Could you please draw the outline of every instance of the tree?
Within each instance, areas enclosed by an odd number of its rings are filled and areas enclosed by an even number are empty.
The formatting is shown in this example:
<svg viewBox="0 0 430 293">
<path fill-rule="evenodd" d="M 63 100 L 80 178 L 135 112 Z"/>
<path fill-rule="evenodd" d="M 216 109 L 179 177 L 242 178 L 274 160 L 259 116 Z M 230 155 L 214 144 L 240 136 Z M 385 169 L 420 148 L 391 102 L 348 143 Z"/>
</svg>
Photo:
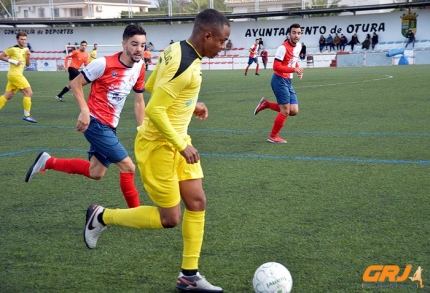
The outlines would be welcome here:
<svg viewBox="0 0 430 293">
<path fill-rule="evenodd" d="M 342 0 L 312 0 L 312 2 L 311 7 L 308 7 L 308 9 L 322 9 L 333 8 L 337 8 L 339 7 L 338 3 Z M 331 16 L 336 16 L 340 13 L 322 13 L 318 14 L 314 14 L 310 15 L 310 17 L 314 17 Z"/>
<path fill-rule="evenodd" d="M 10 16 L 8 15 L 12 13 L 11 1 L 9 0 L 0 0 L 0 18 L 6 18 Z"/>
</svg>

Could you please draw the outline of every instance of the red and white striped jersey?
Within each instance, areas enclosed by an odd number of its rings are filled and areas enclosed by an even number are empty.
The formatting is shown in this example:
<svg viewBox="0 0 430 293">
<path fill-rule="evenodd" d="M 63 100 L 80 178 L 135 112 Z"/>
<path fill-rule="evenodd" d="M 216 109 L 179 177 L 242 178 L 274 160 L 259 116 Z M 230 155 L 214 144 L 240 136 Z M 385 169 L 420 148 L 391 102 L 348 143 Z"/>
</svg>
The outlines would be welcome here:
<svg viewBox="0 0 430 293">
<path fill-rule="evenodd" d="M 282 67 L 286 67 L 291 68 L 290 72 L 285 72 L 277 71 L 274 67 L 274 73 L 282 77 L 287 78 L 293 78 L 293 74 L 295 69 L 298 65 L 297 63 L 299 59 L 299 55 L 302 47 L 301 43 L 298 43 L 293 47 L 288 40 L 278 47 L 274 59 L 275 59 L 281 62 Z"/>
<path fill-rule="evenodd" d="M 258 55 L 258 51 L 259 45 L 257 44 L 255 44 L 250 47 L 250 52 L 249 57 L 252 58 L 256 58 Z"/>
<path fill-rule="evenodd" d="M 120 61 L 121 52 L 113 55 L 95 59 L 82 70 L 82 73 L 88 82 L 92 82 L 87 104 L 90 111 L 90 115 L 97 119 L 101 122 L 113 128 L 117 127 L 126 98 L 132 89 L 137 93 L 144 93 L 144 88 L 145 68 L 143 59 L 133 65 L 132 67 L 128 67 Z"/>
</svg>

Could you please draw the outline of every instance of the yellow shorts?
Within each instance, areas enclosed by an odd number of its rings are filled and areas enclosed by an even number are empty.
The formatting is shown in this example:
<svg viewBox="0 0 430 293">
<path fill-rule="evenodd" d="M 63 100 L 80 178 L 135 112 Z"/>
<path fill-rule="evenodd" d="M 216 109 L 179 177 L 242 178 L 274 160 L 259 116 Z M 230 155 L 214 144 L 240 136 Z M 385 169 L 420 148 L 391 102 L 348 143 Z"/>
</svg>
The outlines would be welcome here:
<svg viewBox="0 0 430 293">
<path fill-rule="evenodd" d="M 144 139 L 140 133 L 138 133 L 135 142 L 135 154 L 142 181 L 149 196 L 156 205 L 163 208 L 168 208 L 176 206 L 180 202 L 181 198 L 179 186 L 179 182 L 186 180 L 199 179 L 203 178 L 203 173 L 200 162 L 193 164 L 188 164 L 184 158 L 176 148 L 168 142 L 158 141 L 149 141 Z M 189 136 L 186 140 L 191 145 L 191 139 Z"/>
<path fill-rule="evenodd" d="M 8 75 L 7 78 L 8 78 L 8 82 L 6 88 L 6 92 L 12 92 L 16 93 L 19 89 L 20 90 L 31 87 L 30 86 L 30 85 L 26 78 L 22 75 Z"/>
</svg>

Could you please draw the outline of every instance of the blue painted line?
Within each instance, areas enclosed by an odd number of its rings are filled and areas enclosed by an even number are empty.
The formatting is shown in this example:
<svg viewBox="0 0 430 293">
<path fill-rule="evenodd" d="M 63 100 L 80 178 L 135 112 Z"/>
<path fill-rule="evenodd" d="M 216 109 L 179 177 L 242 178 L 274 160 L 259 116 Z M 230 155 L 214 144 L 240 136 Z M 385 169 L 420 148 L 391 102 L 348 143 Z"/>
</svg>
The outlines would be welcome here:
<svg viewBox="0 0 430 293">
<path fill-rule="evenodd" d="M 241 158 L 269 159 L 299 160 L 304 161 L 323 161 L 336 162 L 369 163 L 378 163 L 401 164 L 424 165 L 430 165 L 430 161 L 422 160 L 417 161 L 397 160 L 370 159 L 348 158 L 327 158 L 319 157 L 297 156 L 271 156 L 263 155 L 241 154 L 206 154 L 202 153 L 204 154 L 199 154 L 203 157 L 218 157 Z"/>
<path fill-rule="evenodd" d="M 398 164 L 421 165 L 430 165 L 430 161 L 426 160 L 411 161 L 405 160 L 372 159 L 348 158 L 327 158 L 319 157 L 297 156 L 264 155 L 246 154 L 215 154 L 201 153 L 200 156 L 205 157 L 237 158 L 242 159 L 267 159 L 288 160 L 311 161 L 335 162 L 346 163 L 375 163 Z M 59 149 L 49 149 L 38 148 L 34 149 L 23 150 L 14 152 L 0 154 L 0 158 L 14 156 L 26 153 L 45 151 L 54 152 L 71 152 L 86 153 L 86 150 L 70 149 L 61 148 Z M 135 152 L 129 152 L 132 154 Z"/>
<path fill-rule="evenodd" d="M 347 135 L 370 136 L 391 136 L 422 137 L 430 137 L 430 133 L 410 132 L 401 133 L 383 132 L 334 132 L 314 131 L 284 130 L 281 132 L 285 134 L 312 135 Z M 213 130 L 209 129 L 189 129 L 189 133 L 240 133 L 267 133 L 267 130 L 243 130 L 221 129 L 217 129 Z M 12 125 L 0 124 L 0 127 L 17 128 L 26 128 L 59 129 L 75 129 L 75 126 L 55 126 L 33 125 Z M 136 127 L 120 127 L 119 129 L 122 131 L 136 131 Z"/>
</svg>

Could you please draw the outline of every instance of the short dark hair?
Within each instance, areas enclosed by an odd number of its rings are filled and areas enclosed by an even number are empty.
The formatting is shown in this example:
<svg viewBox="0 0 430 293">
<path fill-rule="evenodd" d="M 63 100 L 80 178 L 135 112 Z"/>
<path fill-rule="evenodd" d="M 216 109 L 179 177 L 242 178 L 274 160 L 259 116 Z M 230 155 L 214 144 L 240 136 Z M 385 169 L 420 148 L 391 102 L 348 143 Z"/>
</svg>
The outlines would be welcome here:
<svg viewBox="0 0 430 293">
<path fill-rule="evenodd" d="M 197 15 L 195 19 L 194 24 L 193 32 L 207 30 L 214 27 L 218 29 L 219 32 L 221 32 L 225 25 L 226 26 L 230 27 L 230 24 L 227 18 L 222 14 L 216 10 L 214 9 L 205 9 Z"/>
<path fill-rule="evenodd" d="M 123 36 L 123 40 L 126 41 L 136 35 L 145 35 L 146 37 L 146 32 L 142 27 L 138 25 L 130 24 L 124 29 Z"/>
<path fill-rule="evenodd" d="M 296 23 L 292 23 L 294 24 L 291 24 L 289 29 L 291 32 L 292 28 L 301 28 L 300 24 Z"/>
<path fill-rule="evenodd" d="M 88 43 L 84 40 L 80 42 L 81 45 L 85 43 L 86 44 Z"/>
<path fill-rule="evenodd" d="M 17 41 L 19 38 L 19 37 L 24 36 L 26 37 L 27 35 L 27 33 L 23 31 L 21 31 L 17 33 L 16 36 Z"/>
</svg>

